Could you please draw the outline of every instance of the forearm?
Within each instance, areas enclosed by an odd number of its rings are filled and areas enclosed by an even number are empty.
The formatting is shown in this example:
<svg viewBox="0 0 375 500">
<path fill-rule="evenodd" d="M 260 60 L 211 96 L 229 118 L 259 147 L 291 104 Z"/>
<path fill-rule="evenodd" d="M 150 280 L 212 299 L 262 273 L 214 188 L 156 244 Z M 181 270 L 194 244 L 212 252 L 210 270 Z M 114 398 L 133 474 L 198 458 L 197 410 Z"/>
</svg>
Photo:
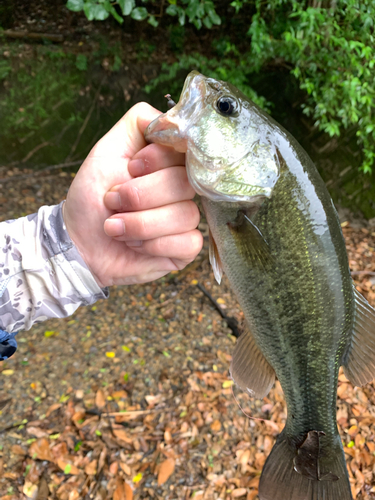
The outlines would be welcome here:
<svg viewBox="0 0 375 500">
<path fill-rule="evenodd" d="M 109 296 L 107 291 L 100 288 L 67 233 L 62 216 L 62 204 L 50 207 L 41 207 L 38 213 L 12 221 L 7 221 L 0 224 L 0 329 L 10 333 L 20 330 L 28 330 L 36 323 L 52 318 L 61 318 L 71 315 L 79 306 L 93 304 L 96 300 Z"/>
</svg>

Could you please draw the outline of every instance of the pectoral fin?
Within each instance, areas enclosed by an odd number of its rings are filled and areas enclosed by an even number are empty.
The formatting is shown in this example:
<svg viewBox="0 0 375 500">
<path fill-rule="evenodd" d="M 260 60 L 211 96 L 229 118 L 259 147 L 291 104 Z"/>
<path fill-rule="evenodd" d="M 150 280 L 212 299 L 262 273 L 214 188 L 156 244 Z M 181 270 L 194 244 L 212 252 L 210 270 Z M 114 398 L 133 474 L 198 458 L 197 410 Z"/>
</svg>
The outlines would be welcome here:
<svg viewBox="0 0 375 500">
<path fill-rule="evenodd" d="M 239 252 L 246 261 L 248 265 L 265 270 L 271 269 L 274 265 L 274 260 L 267 242 L 260 231 L 246 214 L 240 210 L 235 220 L 227 225 L 228 226 L 235 241 Z"/>
<path fill-rule="evenodd" d="M 216 243 L 210 230 L 209 232 L 209 260 L 211 264 L 216 281 L 220 284 L 222 279 L 223 271 L 221 260 L 218 251 Z"/>
<path fill-rule="evenodd" d="M 250 331 L 247 328 L 238 339 L 233 356 L 230 370 L 232 378 L 241 389 L 249 394 L 258 398 L 262 398 L 267 395 L 275 381 L 275 372 L 262 353 L 256 343 Z"/>
<path fill-rule="evenodd" d="M 356 386 L 362 386 L 371 381 L 375 378 L 375 310 L 371 307 L 363 296 L 354 288 L 355 302 L 355 316 L 354 325 L 351 343 L 343 358 L 342 364 L 344 368 L 344 372 L 347 378 Z"/>
</svg>

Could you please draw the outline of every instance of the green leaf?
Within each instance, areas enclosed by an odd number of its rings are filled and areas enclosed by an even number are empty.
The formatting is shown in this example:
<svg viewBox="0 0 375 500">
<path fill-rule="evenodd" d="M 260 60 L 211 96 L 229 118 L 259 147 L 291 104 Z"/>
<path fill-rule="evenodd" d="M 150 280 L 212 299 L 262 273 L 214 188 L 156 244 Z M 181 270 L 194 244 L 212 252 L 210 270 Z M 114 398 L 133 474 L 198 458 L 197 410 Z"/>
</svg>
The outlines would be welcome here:
<svg viewBox="0 0 375 500">
<path fill-rule="evenodd" d="M 141 21 L 147 18 L 148 14 L 147 9 L 143 7 L 136 7 L 131 13 L 131 18 L 137 20 L 137 21 Z"/>
<path fill-rule="evenodd" d="M 181 8 L 179 8 L 178 19 L 181 26 L 184 26 L 185 22 L 185 16 L 186 18 L 185 11 Z"/>
<path fill-rule="evenodd" d="M 78 54 L 76 58 L 76 66 L 79 70 L 83 71 L 87 70 L 87 56 L 86 56 L 83 54 Z M 47 336 L 47 332 L 45 332 L 46 337 Z"/>
<path fill-rule="evenodd" d="M 69 10 L 76 12 L 83 10 L 84 6 L 84 1 L 82 0 L 68 0 L 66 6 Z"/>
<path fill-rule="evenodd" d="M 178 14 L 178 10 L 176 5 L 174 4 L 172 4 L 167 7 L 166 12 L 169 15 L 174 16 Z"/>
<path fill-rule="evenodd" d="M 114 58 L 114 62 L 111 69 L 116 72 L 120 70 L 122 65 L 122 62 L 121 57 L 116 54 Z"/>
<path fill-rule="evenodd" d="M 135 6 L 135 1 L 133 0 L 118 0 L 118 3 L 122 11 L 122 13 L 125 17 L 126 16 L 130 15 L 132 11 Z"/>
<path fill-rule="evenodd" d="M 96 20 L 104 20 L 108 18 L 109 17 L 109 13 L 104 6 L 99 4 L 89 3 L 88 2 L 84 4 L 84 8 L 83 8 L 86 16 L 89 21 Z"/>
<path fill-rule="evenodd" d="M 65 475 L 69 474 L 72 468 L 71 464 L 66 464 L 65 468 L 64 469 L 64 474 L 67 474 Z"/>
<path fill-rule="evenodd" d="M 211 29 L 213 25 L 212 22 L 208 16 L 205 16 L 203 19 L 203 24 L 209 29 Z"/>
<path fill-rule="evenodd" d="M 64 394 L 60 397 L 59 401 L 60 403 L 64 403 L 68 401 L 70 397 L 71 396 L 67 395 Z"/>
<path fill-rule="evenodd" d="M 77 452 L 78 452 L 82 445 L 82 441 L 78 441 L 75 445 L 74 447 L 74 451 Z"/>
<path fill-rule="evenodd" d="M 97 7 L 95 15 L 95 19 L 98 20 L 104 20 L 108 18 L 109 17 L 109 13 L 107 9 L 103 6 L 101 5 L 97 5 Z"/>
<path fill-rule="evenodd" d="M 106 2 L 105 5 L 106 10 L 117 20 L 121 25 L 124 21 L 123 18 L 120 16 L 116 10 L 113 5 L 112 5 L 108 2 Z"/>
<path fill-rule="evenodd" d="M 197 18 L 199 19 L 194 19 L 193 23 L 197 30 L 198 28 L 198 30 L 202 27 L 202 23 L 201 19 Z"/>
<path fill-rule="evenodd" d="M 156 16 L 150 15 L 148 21 L 149 24 L 156 28 L 158 25 L 159 24 L 155 17 Z"/>
<path fill-rule="evenodd" d="M 209 18 L 213 24 L 218 25 L 222 24 L 221 23 L 221 19 L 217 14 L 215 10 L 214 5 L 210 2 L 205 4 L 205 10 L 209 17 Z"/>
<path fill-rule="evenodd" d="M 25 478 L 28 474 L 32 465 L 33 464 L 28 464 L 29 465 L 26 465 L 24 474 Z"/>
<path fill-rule="evenodd" d="M 95 5 L 91 3 L 85 3 L 83 9 L 86 16 L 89 21 L 91 21 L 95 19 L 95 11 L 96 5 Z"/>
</svg>

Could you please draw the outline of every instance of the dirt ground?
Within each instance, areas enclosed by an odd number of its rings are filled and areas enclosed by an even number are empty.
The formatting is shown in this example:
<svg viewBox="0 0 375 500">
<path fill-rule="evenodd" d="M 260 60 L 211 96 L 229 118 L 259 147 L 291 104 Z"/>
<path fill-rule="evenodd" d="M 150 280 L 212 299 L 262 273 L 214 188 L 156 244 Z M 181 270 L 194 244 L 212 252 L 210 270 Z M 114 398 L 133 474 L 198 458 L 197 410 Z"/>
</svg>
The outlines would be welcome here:
<svg viewBox="0 0 375 500">
<path fill-rule="evenodd" d="M 227 315 L 241 321 L 242 314 L 226 280 L 220 287 L 214 280 L 207 258 L 207 225 L 202 221 L 201 228 L 205 237 L 205 248 L 195 262 L 182 271 L 148 285 L 112 288 L 109 300 L 99 302 L 90 308 L 82 308 L 67 320 L 53 320 L 18 335 L 19 350 L 11 359 L 0 364 L 0 500 L 33 499 L 112 499 L 119 500 L 144 499 L 256 499 L 260 474 L 265 461 L 285 421 L 286 411 L 279 382 L 264 400 L 252 400 L 232 386 L 228 370 L 236 338 L 211 302 L 197 285 L 203 285 Z M 375 391 L 373 383 L 362 389 L 353 387 L 341 372 L 338 391 L 338 423 L 345 450 L 354 498 L 365 500 L 375 498 Z M 36 211 L 42 204 L 54 204 L 65 198 L 72 174 L 65 172 L 32 173 L 1 168 L 0 173 L 0 207 L 2 220 L 14 218 Z M 375 305 L 375 231 L 347 220 L 342 222 L 351 267 L 359 289 Z"/>
</svg>

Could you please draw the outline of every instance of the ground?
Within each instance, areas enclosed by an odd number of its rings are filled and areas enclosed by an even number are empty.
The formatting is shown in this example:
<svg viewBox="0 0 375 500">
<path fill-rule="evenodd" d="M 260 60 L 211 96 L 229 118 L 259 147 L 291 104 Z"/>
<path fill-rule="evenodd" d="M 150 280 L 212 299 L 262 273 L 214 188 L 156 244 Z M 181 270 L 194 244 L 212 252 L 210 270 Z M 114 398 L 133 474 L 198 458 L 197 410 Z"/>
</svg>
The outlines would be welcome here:
<svg viewBox="0 0 375 500">
<path fill-rule="evenodd" d="M 232 385 L 228 370 L 235 341 L 232 333 L 211 302 L 198 286 L 203 284 L 227 314 L 241 321 L 242 314 L 226 280 L 220 287 L 215 281 L 207 259 L 207 225 L 203 221 L 200 226 L 205 236 L 205 247 L 195 262 L 182 271 L 147 285 L 112 288 L 109 300 L 99 302 L 93 307 L 79 309 L 72 318 L 50 321 L 18 335 L 19 350 L 11 359 L 0 364 L 0 500 L 33 499 L 110 499 L 120 500 L 143 499 L 256 499 L 260 473 L 277 435 L 284 426 L 286 411 L 279 383 L 264 400 L 251 400 Z M 363 500 L 375 499 L 374 475 L 375 467 L 375 391 L 373 383 L 363 389 L 353 388 L 341 372 L 338 391 L 338 423 L 344 445 L 354 498 Z M 73 174 L 61 171 L 33 172 L 0 168 L 0 207 L 3 220 L 34 212 L 43 204 L 54 204 L 64 199 Z M 350 220 L 344 212 L 342 224 L 351 266 L 359 290 L 375 305 L 374 255 L 375 235 L 370 226 Z"/>
</svg>

